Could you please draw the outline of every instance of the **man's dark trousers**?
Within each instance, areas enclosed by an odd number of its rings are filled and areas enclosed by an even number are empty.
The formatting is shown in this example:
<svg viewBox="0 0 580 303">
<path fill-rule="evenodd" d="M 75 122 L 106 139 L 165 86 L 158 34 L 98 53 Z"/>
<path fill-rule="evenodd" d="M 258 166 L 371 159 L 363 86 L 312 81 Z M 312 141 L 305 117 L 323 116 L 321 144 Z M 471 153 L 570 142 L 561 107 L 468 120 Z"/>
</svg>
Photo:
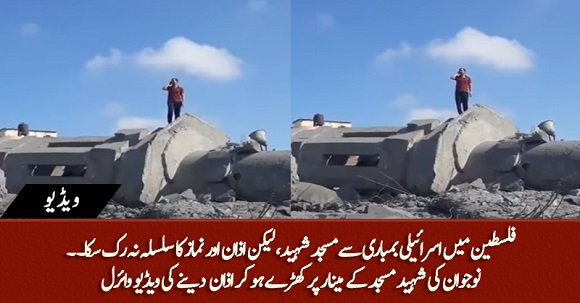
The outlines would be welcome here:
<svg viewBox="0 0 580 303">
<path fill-rule="evenodd" d="M 167 119 L 168 123 L 171 123 L 173 120 L 173 118 L 178 119 L 180 116 L 181 109 L 183 104 L 180 102 L 168 102 L 167 105 L 168 106 L 167 113 Z"/>
<path fill-rule="evenodd" d="M 468 109 L 469 93 L 467 92 L 456 91 L 455 94 L 455 100 L 458 114 L 461 114 Z"/>
</svg>

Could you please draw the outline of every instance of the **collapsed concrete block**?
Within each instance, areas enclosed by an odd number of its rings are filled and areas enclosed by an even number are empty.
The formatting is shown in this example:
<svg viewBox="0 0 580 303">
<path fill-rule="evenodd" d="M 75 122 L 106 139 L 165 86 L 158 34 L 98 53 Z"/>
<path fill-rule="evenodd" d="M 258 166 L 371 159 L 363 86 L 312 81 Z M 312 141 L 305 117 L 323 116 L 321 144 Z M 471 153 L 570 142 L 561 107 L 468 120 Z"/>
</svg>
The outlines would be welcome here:
<svg viewBox="0 0 580 303">
<path fill-rule="evenodd" d="M 382 180 L 385 184 L 402 190 L 402 188 L 398 188 L 405 182 L 407 169 L 409 152 L 413 145 L 423 137 L 425 132 L 422 128 L 411 132 L 395 135 L 387 138 L 381 143 L 380 156 L 381 160 L 379 163 L 379 167 L 382 171 L 388 177 L 387 180 Z"/>
<path fill-rule="evenodd" d="M 48 184 L 57 182 L 67 184 L 83 184 L 88 182 L 83 175 L 79 176 L 75 174 L 68 176 L 64 175 L 64 167 L 79 167 L 84 169 L 88 161 L 90 148 L 72 148 L 64 147 L 40 148 L 33 148 L 23 147 L 10 152 L 6 155 L 4 161 L 4 171 L 6 175 L 6 188 L 11 193 L 17 193 L 23 188 L 25 184 Z M 52 173 L 56 167 L 60 167 L 62 172 L 60 176 Z"/>
<path fill-rule="evenodd" d="M 193 151 L 208 151 L 226 143 L 230 140 L 223 132 L 197 117 L 187 114 L 182 116 L 165 128 L 159 129 L 149 135 L 140 142 L 127 150 L 121 157 L 116 182 L 122 185 L 115 196 L 116 200 L 128 203 L 136 202 L 151 203 L 157 200 L 158 196 L 167 185 L 172 182 L 182 160 Z"/>
<path fill-rule="evenodd" d="M 179 192 L 190 188 L 195 194 L 207 193 L 210 188 L 223 188 L 223 192 L 233 190 L 238 199 L 250 201 L 266 201 L 279 202 L 290 199 L 292 187 L 292 159 L 290 151 L 271 151 L 253 152 L 242 145 L 208 151 L 198 151 L 189 153 L 180 163 L 172 183 L 167 185 L 163 192 Z M 212 199 L 217 197 L 212 189 Z"/>
<path fill-rule="evenodd" d="M 342 133 L 338 130 L 334 128 L 327 126 L 322 126 L 309 129 L 292 129 L 291 134 L 292 140 L 291 147 L 292 155 L 297 158 L 299 158 L 299 153 L 303 143 L 320 138 L 338 138 L 342 136 Z"/>
<path fill-rule="evenodd" d="M 479 178 L 474 181 L 470 183 L 465 183 L 454 185 L 451 186 L 448 192 L 453 193 L 455 193 L 472 189 L 481 189 L 485 190 L 487 187 L 483 180 Z"/>
<path fill-rule="evenodd" d="M 538 190 L 548 190 L 567 191 L 576 188 L 580 188 L 580 141 L 551 141 L 534 147 L 522 154 L 521 165 L 521 169 L 526 186 Z"/>
<path fill-rule="evenodd" d="M 291 151 L 262 151 L 262 152 L 251 154 L 237 160 L 233 165 L 232 173 L 228 177 L 228 185 L 235 191 L 238 196 L 247 201 L 267 201 L 280 202 L 291 199 Z"/>
<path fill-rule="evenodd" d="M 20 137 L 12 138 L 11 136 L 6 138 L 0 138 L 0 168 L 4 168 L 4 161 L 5 157 L 9 152 L 14 151 L 20 148 L 27 147 L 31 149 L 34 148 L 44 148 L 48 146 L 49 140 L 44 138 Z"/>
<path fill-rule="evenodd" d="M 303 143 L 300 152 L 300 156 L 297 160 L 299 169 L 298 173 L 301 181 L 313 183 L 330 188 L 338 187 L 344 184 L 350 184 L 354 187 L 359 188 L 375 189 L 380 187 L 378 181 L 384 179 L 384 174 L 382 174 L 378 168 L 380 164 L 381 145 L 384 138 L 380 137 L 324 138 L 320 137 Z"/>
<path fill-rule="evenodd" d="M 415 144 L 411 151 L 409 165 L 407 169 L 406 185 L 411 191 L 421 194 L 441 193 L 446 191 L 457 175 L 463 171 L 471 153 L 480 143 L 487 141 L 497 141 L 514 136 L 518 130 L 514 124 L 497 113 L 482 105 L 475 105 L 458 117 L 442 124 L 436 129 Z"/>
<path fill-rule="evenodd" d="M 88 152 L 88 159 L 86 167 L 86 173 L 84 174 L 89 181 L 93 183 L 114 183 L 118 170 L 118 163 L 117 161 L 129 147 L 129 141 L 121 141 L 123 142 L 107 143 L 96 146 Z"/>
<path fill-rule="evenodd" d="M 180 199 L 180 193 L 190 193 L 188 200 L 211 201 L 233 201 L 237 198 L 253 201 L 284 202 L 291 198 L 291 179 L 297 177 L 290 151 L 261 151 L 259 143 L 253 140 L 241 144 L 229 142 L 228 137 L 221 131 L 195 116 L 186 114 L 169 125 L 149 133 L 143 129 L 125 129 L 117 131 L 113 137 L 48 138 L 20 137 L 12 139 L 0 138 L 0 153 L 2 164 L 8 175 L 6 182 L 9 191 L 16 193 L 27 183 L 69 184 L 104 183 L 118 183 L 123 184 L 112 199 L 124 206 L 133 206 L 160 201 L 160 197 Z"/>
<path fill-rule="evenodd" d="M 221 182 L 225 179 L 231 174 L 232 168 L 232 156 L 230 151 L 226 149 L 216 151 L 208 152 L 201 162 L 199 163 L 205 166 L 205 170 L 203 167 L 199 167 L 198 173 L 203 175 L 206 181 L 211 182 Z"/>
<path fill-rule="evenodd" d="M 522 140 L 514 139 L 508 139 L 497 142 L 491 141 L 484 142 L 476 146 L 472 151 L 464 168 L 462 176 L 463 181 L 469 182 L 476 179 L 480 178 L 486 183 L 493 182 L 500 176 L 517 168 L 521 160 L 522 149 L 525 144 Z"/>
<path fill-rule="evenodd" d="M 218 152 L 222 158 L 210 158 L 209 154 L 217 151 L 209 151 L 202 150 L 191 152 L 181 160 L 172 182 L 166 186 L 162 193 L 175 192 L 181 192 L 190 189 L 195 193 L 205 193 L 210 183 L 220 181 L 231 172 L 231 166 L 226 165 L 230 162 L 230 157 L 229 153 L 223 154 Z M 219 167 L 214 167 L 217 163 Z"/>
</svg>

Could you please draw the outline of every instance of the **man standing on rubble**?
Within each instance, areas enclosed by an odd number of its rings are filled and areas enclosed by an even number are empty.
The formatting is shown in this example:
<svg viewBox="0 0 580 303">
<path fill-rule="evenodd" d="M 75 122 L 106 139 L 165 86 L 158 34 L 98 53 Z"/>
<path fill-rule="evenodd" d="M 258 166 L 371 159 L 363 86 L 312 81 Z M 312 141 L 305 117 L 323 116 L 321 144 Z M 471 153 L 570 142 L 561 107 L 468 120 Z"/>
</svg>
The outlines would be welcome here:
<svg viewBox="0 0 580 303">
<path fill-rule="evenodd" d="M 167 120 L 169 125 L 175 117 L 175 119 L 179 118 L 184 101 L 184 89 L 180 86 L 177 78 L 172 78 L 168 84 L 162 88 L 164 90 L 168 92 L 167 101 Z"/>
<path fill-rule="evenodd" d="M 465 68 L 460 68 L 457 73 L 450 77 L 450 79 L 456 81 L 455 97 L 455 101 L 458 114 L 461 114 L 468 109 L 468 105 L 469 97 L 471 97 L 471 77 L 467 76 Z"/>
</svg>

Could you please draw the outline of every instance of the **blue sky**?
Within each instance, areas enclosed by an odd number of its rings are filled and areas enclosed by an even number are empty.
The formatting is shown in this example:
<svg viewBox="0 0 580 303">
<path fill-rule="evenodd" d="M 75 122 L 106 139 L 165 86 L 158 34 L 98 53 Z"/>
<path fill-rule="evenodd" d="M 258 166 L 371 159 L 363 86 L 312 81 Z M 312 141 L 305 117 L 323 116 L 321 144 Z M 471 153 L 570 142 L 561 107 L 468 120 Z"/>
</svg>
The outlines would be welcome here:
<svg viewBox="0 0 580 303">
<path fill-rule="evenodd" d="M 119 127 L 146 126 L 150 128 L 165 123 L 165 95 L 161 88 L 172 77 L 178 77 L 186 92 L 185 111 L 196 114 L 219 126 L 236 142 L 255 129 L 266 129 L 272 148 L 287 149 L 290 117 L 290 0 L 263 1 L 259 0 L 222 0 L 124 1 L 23 0 L 4 3 L 0 12 L 0 37 L 2 37 L 0 79 L 4 84 L 0 94 L 3 109 L 0 115 L 0 127 L 15 127 L 22 121 L 29 123 L 31 129 L 55 129 L 60 136 L 111 135 Z"/>
<path fill-rule="evenodd" d="M 349 120 L 356 126 L 389 125 L 403 125 L 412 117 L 447 117 L 455 114 L 453 94 L 455 85 L 449 78 L 460 66 L 466 67 L 473 81 L 473 96 L 470 104 L 483 103 L 510 117 L 525 132 L 545 119 L 555 119 L 558 138 L 578 139 L 577 103 L 580 99 L 580 87 L 577 83 L 579 67 L 580 41 L 574 37 L 579 24 L 580 6 L 575 0 L 545 0 L 431 1 L 417 0 L 395 1 L 374 0 L 354 1 L 320 0 L 314 1 L 292 0 L 292 119 L 309 118 L 317 112 L 323 113 L 326 119 Z"/>
</svg>

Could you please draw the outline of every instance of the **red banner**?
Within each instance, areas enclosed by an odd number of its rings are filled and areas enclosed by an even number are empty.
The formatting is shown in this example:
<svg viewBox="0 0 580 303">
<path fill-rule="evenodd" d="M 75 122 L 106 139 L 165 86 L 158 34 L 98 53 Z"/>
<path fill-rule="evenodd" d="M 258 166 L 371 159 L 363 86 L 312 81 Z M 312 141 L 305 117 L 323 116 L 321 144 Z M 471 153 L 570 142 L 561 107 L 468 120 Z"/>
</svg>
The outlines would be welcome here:
<svg viewBox="0 0 580 303">
<path fill-rule="evenodd" d="M 302 302 L 309 299 L 324 302 L 548 302 L 577 302 L 580 295 L 576 277 L 580 271 L 580 221 L 468 220 L 80 220 L 57 221 L 4 220 L 0 224 L 1 258 L 0 302 Z"/>
</svg>

